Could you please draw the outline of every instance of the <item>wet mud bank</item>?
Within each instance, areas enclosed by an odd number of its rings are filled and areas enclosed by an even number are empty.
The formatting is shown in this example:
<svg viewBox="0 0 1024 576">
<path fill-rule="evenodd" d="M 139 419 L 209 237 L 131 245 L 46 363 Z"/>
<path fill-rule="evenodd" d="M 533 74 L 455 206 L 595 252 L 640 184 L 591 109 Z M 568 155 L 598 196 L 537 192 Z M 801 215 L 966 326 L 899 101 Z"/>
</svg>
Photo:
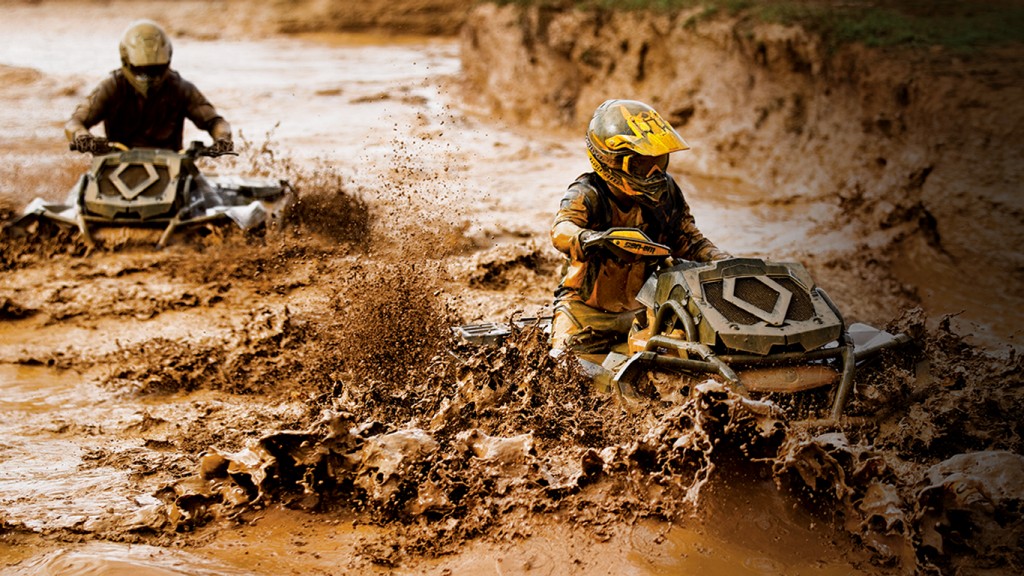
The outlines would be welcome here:
<svg viewBox="0 0 1024 576">
<path fill-rule="evenodd" d="M 690 142 L 692 149 L 672 160 L 675 170 L 749 182 L 759 190 L 752 202 L 777 206 L 819 204 L 828 207 L 829 215 L 817 222 L 818 227 L 846 231 L 840 238 L 809 240 L 808 253 L 838 251 L 881 261 L 899 284 L 905 284 L 933 317 L 960 313 L 976 333 L 1019 342 L 1018 321 L 1024 297 L 1018 288 L 1024 268 L 1024 206 L 1019 188 L 1024 168 L 1015 134 L 1024 129 L 1024 67 L 1019 44 L 964 53 L 939 47 L 874 49 L 855 44 L 838 46 L 804 28 L 759 22 L 751 17 L 705 16 L 702 8 L 666 13 L 505 6 L 489 3 L 476 7 L 462 32 L 465 96 L 487 112 L 538 130 L 564 125 L 581 134 L 595 106 L 609 97 L 637 98 L 652 103 Z M 718 242 L 728 246 L 728 230 Z"/>
</svg>

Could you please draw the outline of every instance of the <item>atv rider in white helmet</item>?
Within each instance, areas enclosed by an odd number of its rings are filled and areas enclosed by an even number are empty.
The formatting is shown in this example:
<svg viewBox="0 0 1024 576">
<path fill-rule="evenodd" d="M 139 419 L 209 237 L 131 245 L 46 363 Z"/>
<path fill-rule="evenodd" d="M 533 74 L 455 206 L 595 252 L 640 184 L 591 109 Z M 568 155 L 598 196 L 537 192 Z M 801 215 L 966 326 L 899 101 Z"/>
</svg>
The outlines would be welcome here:
<svg viewBox="0 0 1024 576">
<path fill-rule="evenodd" d="M 556 293 L 551 342 L 553 350 L 597 351 L 625 338 L 641 306 L 634 298 L 656 264 L 644 260 L 623 261 L 602 241 L 613 227 L 639 229 L 653 241 L 670 247 L 673 257 L 702 262 L 730 257 L 700 233 L 679 186 L 667 172 L 670 153 L 690 148 L 676 131 L 649 105 L 633 100 L 608 100 L 597 108 L 587 130 L 586 147 L 594 172 L 584 174 L 571 184 L 562 200 L 551 231 L 553 245 L 567 256 L 564 274 Z"/>
<path fill-rule="evenodd" d="M 231 127 L 196 87 L 170 68 L 172 48 L 169 38 L 159 25 L 149 20 L 138 20 L 129 25 L 120 41 L 121 68 L 115 70 L 77 107 L 65 128 L 66 136 L 76 150 L 98 154 L 110 151 L 109 142 L 118 142 L 130 148 L 140 147 L 178 150 L 182 149 L 184 121 L 186 117 L 200 129 L 209 132 L 213 138 L 215 151 L 225 153 L 233 149 Z M 92 135 L 88 129 L 102 121 L 106 138 Z"/>
</svg>

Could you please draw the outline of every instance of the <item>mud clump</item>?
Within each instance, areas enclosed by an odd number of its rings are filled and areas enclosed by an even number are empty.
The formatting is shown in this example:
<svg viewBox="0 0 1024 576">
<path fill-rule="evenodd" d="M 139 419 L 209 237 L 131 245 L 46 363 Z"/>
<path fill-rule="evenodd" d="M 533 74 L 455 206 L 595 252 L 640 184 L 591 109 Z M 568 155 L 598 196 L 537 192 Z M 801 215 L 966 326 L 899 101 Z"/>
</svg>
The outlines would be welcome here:
<svg viewBox="0 0 1024 576">
<path fill-rule="evenodd" d="M 7 297 L 0 297 L 0 320 L 16 320 L 25 318 L 35 314 L 38 310 L 26 308 Z"/>
<path fill-rule="evenodd" d="M 921 542 L 922 555 L 931 566 L 964 571 L 1009 568 L 1018 573 L 1024 568 L 1024 552 L 1019 544 L 1024 529 L 1019 509 L 1024 502 L 1024 456 L 1004 451 L 985 451 L 957 455 L 929 468 L 919 493 L 912 518 Z"/>
<path fill-rule="evenodd" d="M 76 232 L 42 220 L 18 221 L 21 214 L 21 207 L 12 199 L 0 195 L 0 272 L 15 270 L 29 266 L 41 259 L 48 259 L 62 255 L 81 256 L 87 253 L 87 246 L 76 237 Z"/>
<path fill-rule="evenodd" d="M 1020 358 L 1011 350 L 1008 358 L 969 346 L 945 321 L 918 341 L 919 352 L 908 365 L 895 357 L 858 372 L 858 390 L 852 408 L 868 416 L 868 423 L 818 435 L 804 431 L 788 437 L 773 460 L 773 474 L 780 486 L 797 495 L 809 508 L 830 512 L 875 555 L 874 562 L 880 566 L 943 573 L 999 568 L 1018 572 L 1022 564 L 1018 548 L 1004 546 L 1007 538 L 1020 538 L 1022 526 L 1004 511 L 1024 504 L 1019 492 L 1005 487 L 1020 475 L 1021 427 L 1015 415 L 1023 408 Z"/>
<path fill-rule="evenodd" d="M 1024 358 L 1011 349 L 1005 356 L 973 347 L 952 330 L 947 318 L 921 341 L 921 361 L 910 369 L 903 369 L 897 384 L 902 388 L 890 389 L 886 402 L 889 408 L 879 414 L 881 425 L 876 441 L 880 446 L 896 450 L 899 455 L 910 458 L 922 451 L 942 460 L 960 453 L 986 450 L 1006 450 L 1018 453 L 1024 451 L 1024 428 L 1015 414 L 1024 409 L 1023 384 Z"/>
<path fill-rule="evenodd" d="M 550 356 L 546 336 L 536 326 L 529 326 L 517 332 L 500 347 L 475 349 L 463 348 L 455 350 L 460 359 L 443 378 L 455 381 L 431 418 L 431 427 L 449 435 L 457 434 L 460 429 L 471 428 L 485 430 L 492 434 L 503 436 L 514 436 L 528 432 L 536 436 L 541 447 L 552 443 L 595 447 L 620 438 L 621 413 L 610 405 L 610 397 L 596 393 L 590 383 L 573 362 L 559 361 Z"/>
</svg>

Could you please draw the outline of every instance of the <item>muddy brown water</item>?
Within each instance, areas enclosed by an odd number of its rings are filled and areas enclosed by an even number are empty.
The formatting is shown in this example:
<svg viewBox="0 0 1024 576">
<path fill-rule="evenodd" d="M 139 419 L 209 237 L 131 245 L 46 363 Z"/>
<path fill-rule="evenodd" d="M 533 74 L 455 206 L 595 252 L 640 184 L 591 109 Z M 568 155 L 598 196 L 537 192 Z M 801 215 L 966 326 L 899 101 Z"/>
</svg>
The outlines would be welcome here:
<svg viewBox="0 0 1024 576">
<path fill-rule="evenodd" d="M 116 366 L 90 365 L 80 372 L 46 364 L 55 357 L 74 367 L 76 354 L 97 356 L 162 335 L 230 333 L 231 318 L 185 311 L 127 320 L 50 322 L 37 318 L 2 321 L 0 335 L 0 526 L 20 526 L 18 534 L 0 527 L 0 564 L 4 574 L 303 574 L 307 573 L 558 574 L 568 572 L 622 574 L 875 574 L 847 537 L 798 507 L 768 483 L 721 488 L 709 495 L 701 514 L 680 525 L 644 520 L 614 528 L 610 533 L 573 528 L 567 517 L 543 517 L 521 531 L 528 536 L 512 541 L 471 540 L 457 553 L 392 568 L 351 561 L 366 544 L 389 531 L 344 514 L 313 514 L 270 507 L 244 522 L 222 524 L 195 539 L 168 540 L 161 545 L 117 542 L 110 527 L 160 503 L 152 495 L 163 481 L 194 469 L 197 453 L 177 454 L 166 443 L 176 426 L 197 425 L 211 413 L 244 424 L 244 413 L 260 401 L 204 390 L 142 397 L 98 385 Z M 450 40 L 349 35 L 254 39 L 175 39 L 175 67 L 206 93 L 246 141 L 272 140 L 279 154 L 304 162 L 325 161 L 339 169 L 351 187 L 366 192 L 387 216 L 403 217 L 402 206 L 423 207 L 468 224 L 463 232 L 479 247 L 530 238 L 543 238 L 564 186 L 587 169 L 579 134 L 561 129 L 543 130 L 500 124 L 459 106 L 454 80 L 459 70 L 458 44 Z M 0 65 L 35 70 L 41 74 L 4 89 L 10 106 L 0 107 L 1 158 L 30 172 L 49 162 L 84 168 L 84 159 L 64 152 L 61 126 L 77 101 L 116 63 L 116 38 L 130 17 L 106 5 L 73 5 L 78 12 L 55 10 L 44 5 L 3 5 Z M 820 246 L 849 246 L 841 231 L 821 232 L 831 209 L 821 206 L 765 206 L 755 201 L 758 191 L 739 183 L 686 180 L 701 229 L 733 253 L 793 257 L 813 232 Z M 144 268 L 145 255 L 125 265 L 114 256 L 97 254 L 91 262 L 4 278 L 4 290 L 52 296 L 39 307 L 61 303 L 54 295 L 85 288 L 67 285 L 67 276 L 82 268 L 107 293 L 134 283 L 132 263 Z M 65 190 L 43 183 L 22 191 L 16 181 L 3 181 L 3 190 L 26 202 L 36 193 L 58 200 Z M 509 297 L 522 306 L 543 306 L 552 287 L 541 287 Z M 272 407 L 283 422 L 301 411 L 301 400 Z M 162 299 L 162 286 L 141 285 L 136 299 Z M 284 305 L 288 298 L 269 294 L 266 303 Z M 268 430 L 239 430 L 242 439 Z"/>
</svg>

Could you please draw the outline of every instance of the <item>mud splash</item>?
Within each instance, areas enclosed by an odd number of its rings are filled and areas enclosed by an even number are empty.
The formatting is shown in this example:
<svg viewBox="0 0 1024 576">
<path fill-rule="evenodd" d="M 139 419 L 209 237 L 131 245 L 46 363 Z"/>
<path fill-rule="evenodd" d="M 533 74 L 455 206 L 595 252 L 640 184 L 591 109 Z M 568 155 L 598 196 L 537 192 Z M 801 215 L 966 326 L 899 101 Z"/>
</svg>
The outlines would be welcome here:
<svg viewBox="0 0 1024 576">
<path fill-rule="evenodd" d="M 307 428 L 268 433 L 239 451 L 207 450 L 194 476 L 176 482 L 157 495 L 169 505 L 167 517 L 149 525 L 160 530 L 194 530 L 217 519 L 243 519 L 275 503 L 320 513 L 353 513 L 394 529 L 357 552 L 365 563 L 400 567 L 415 558 L 451 554 L 472 537 L 515 538 L 515 518 L 572 511 L 572 524 L 611 534 L 625 519 L 645 518 L 684 522 L 696 513 L 713 484 L 737 477 L 768 477 L 825 521 L 845 527 L 872 555 L 874 564 L 900 570 L 1020 565 L 1020 556 L 1004 543 L 1021 532 L 1017 522 L 1000 518 L 1022 502 L 1014 481 L 1021 472 L 1017 434 L 993 445 L 989 436 L 1002 426 L 965 435 L 955 420 L 930 421 L 919 403 L 955 406 L 973 413 L 973 406 L 1006 405 L 998 391 L 974 389 L 979 398 L 924 397 L 912 393 L 898 416 L 874 407 L 883 394 L 907 398 L 907 379 L 921 378 L 892 365 L 868 370 L 850 412 L 878 416 L 858 426 L 832 431 L 817 431 L 789 423 L 782 406 L 738 397 L 713 380 L 699 385 L 693 398 L 674 408 L 642 405 L 626 412 L 612 397 L 596 394 L 574 365 L 549 358 L 542 335 L 528 328 L 497 349 L 461 350 L 462 358 L 439 358 L 382 404 L 368 390 L 383 384 L 368 365 L 358 365 L 351 380 L 322 399 L 319 420 Z M 982 450 L 944 458 L 938 438 L 956 434 L 962 444 L 949 450 Z M 978 356 L 974 375 L 1000 370 L 996 359 Z M 927 337 L 928 346 L 951 346 L 956 336 Z M 957 353 L 977 353 L 958 340 Z"/>
<path fill-rule="evenodd" d="M 768 401 L 754 402 L 733 395 L 719 384 L 708 381 L 688 403 L 667 410 L 647 405 L 627 413 L 608 396 L 595 394 L 573 365 L 551 359 L 538 332 L 525 330 L 499 349 L 480 351 L 465 359 L 434 364 L 423 382 L 407 382 L 402 399 L 388 404 L 407 407 L 383 417 L 372 401 L 349 401 L 366 378 L 356 378 L 347 392 L 334 396 L 311 428 L 268 434 L 239 452 L 208 451 L 195 476 L 178 482 L 159 495 L 172 509 L 164 528 L 193 529 L 217 518 L 240 518 L 275 502 L 306 510 L 358 513 L 396 528 L 397 534 L 360 552 L 367 562 L 395 567 L 418 555 L 434 556 L 450 553 L 476 534 L 505 538 L 509 519 L 525 513 L 573 511 L 573 522 L 599 531 L 616 525 L 626 516 L 682 520 L 695 512 L 710 481 L 738 472 L 766 475 L 826 516 L 834 515 L 872 551 L 878 564 L 903 568 L 964 560 L 959 555 L 934 556 L 935 536 L 922 520 L 927 514 L 946 514 L 934 503 L 946 484 L 932 472 L 932 485 L 922 484 L 920 467 L 871 445 L 878 432 L 877 426 L 817 434 L 787 424 L 782 409 Z M 906 374 L 891 370 L 873 374 L 874 387 L 895 383 Z M 989 495 L 993 476 L 980 469 L 975 490 Z M 991 496 L 1004 508 L 1020 500 L 1010 489 Z M 975 530 L 976 546 L 991 551 L 990 536 Z"/>
<path fill-rule="evenodd" d="M 229 517 L 245 511 L 247 507 L 274 501 L 309 509 L 344 509 L 367 514 L 377 522 L 400 522 L 406 532 L 401 554 L 448 554 L 472 535 L 506 530 L 507 518 L 527 512 L 576 510 L 574 521 L 586 524 L 614 523 L 619 514 L 672 518 L 693 511 L 714 467 L 712 457 L 716 445 L 734 443 L 755 454 L 776 435 L 779 423 L 760 413 L 771 413 L 770 405 L 753 405 L 728 395 L 720 385 L 711 385 L 690 404 L 657 416 L 653 423 L 643 423 L 654 414 L 626 414 L 608 397 L 591 392 L 589 383 L 568 364 L 548 358 L 545 340 L 535 332 L 526 332 L 500 349 L 436 367 L 435 378 L 406 391 L 406 396 L 431 395 L 433 402 L 418 401 L 408 415 L 382 421 L 364 419 L 375 412 L 371 402 L 352 403 L 353 412 L 325 411 L 321 420 L 309 429 L 270 434 L 238 453 L 212 452 L 203 457 L 199 473 L 162 496 L 173 505 L 170 521 L 175 528 L 203 523 L 212 515 Z M 457 385 L 447 384 L 444 374 L 453 370 Z M 389 556 L 372 560 L 392 564 L 401 560 Z M 345 396 L 332 402 L 344 406 Z"/>
</svg>

